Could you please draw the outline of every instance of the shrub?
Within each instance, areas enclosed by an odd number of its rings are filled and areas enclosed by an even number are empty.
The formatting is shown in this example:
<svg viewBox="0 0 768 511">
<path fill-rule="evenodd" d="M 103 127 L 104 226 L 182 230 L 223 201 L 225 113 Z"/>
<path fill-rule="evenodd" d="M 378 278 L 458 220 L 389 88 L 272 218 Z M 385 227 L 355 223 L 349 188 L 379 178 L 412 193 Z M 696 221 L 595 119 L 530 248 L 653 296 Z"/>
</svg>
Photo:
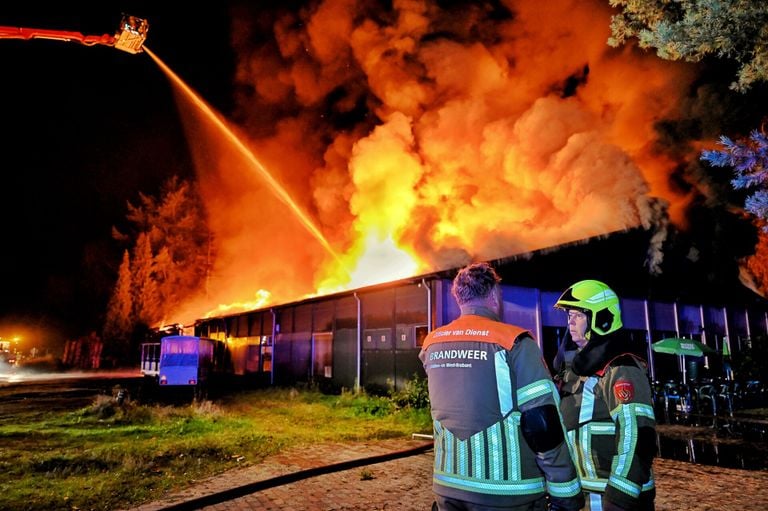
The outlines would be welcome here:
<svg viewBox="0 0 768 511">
<path fill-rule="evenodd" d="M 405 382 L 404 389 L 391 393 L 391 398 L 394 404 L 399 408 L 411 408 L 420 409 L 429 408 L 430 404 L 429 399 L 427 379 L 423 378 L 418 375 L 414 375 L 412 379 Z"/>
<path fill-rule="evenodd" d="M 101 395 L 97 395 L 93 404 L 87 409 L 87 413 L 95 416 L 99 419 L 106 419 L 115 415 L 117 405 L 115 400 L 111 396 Z"/>
</svg>

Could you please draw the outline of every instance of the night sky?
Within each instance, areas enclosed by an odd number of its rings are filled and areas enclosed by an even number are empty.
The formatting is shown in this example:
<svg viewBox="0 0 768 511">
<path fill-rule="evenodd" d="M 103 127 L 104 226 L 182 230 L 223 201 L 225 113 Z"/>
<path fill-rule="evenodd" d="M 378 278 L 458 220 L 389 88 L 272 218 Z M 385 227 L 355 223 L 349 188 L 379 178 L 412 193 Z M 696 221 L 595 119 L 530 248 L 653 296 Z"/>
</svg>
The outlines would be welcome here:
<svg viewBox="0 0 768 511">
<path fill-rule="evenodd" d="M 103 314 L 122 249 L 111 239 L 111 228 L 124 220 L 127 200 L 136 201 L 139 191 L 152 194 L 171 175 L 192 176 L 193 170 L 168 79 L 146 53 L 135 55 L 106 46 L 85 46 L 73 42 L 0 39 L 1 78 L 0 83 L 0 110 L 4 127 L 0 145 L 2 157 L 0 213 L 3 240 L 0 258 L 0 337 L 8 337 L 41 326 L 53 329 L 56 338 L 82 334 Z M 66 7 L 30 2 L 14 12 L 4 6 L 0 21 L 3 26 L 55 29 L 93 35 L 114 34 L 123 12 L 145 18 L 151 23 L 146 46 L 213 106 L 226 114 L 232 64 L 227 37 L 228 17 L 220 1 L 203 7 L 174 9 L 161 2 L 98 2 L 98 9 L 70 3 Z"/>
<path fill-rule="evenodd" d="M 0 110 L 4 127 L 0 143 L 0 191 L 1 246 L 0 253 L 0 338 L 27 333 L 52 346 L 67 338 L 83 335 L 101 322 L 123 250 L 111 237 L 111 229 L 125 221 L 126 201 L 136 201 L 139 193 L 154 194 L 169 176 L 194 177 L 194 169 L 169 81 L 147 54 L 134 55 L 104 46 L 91 47 L 61 41 L 0 39 Z M 233 74 L 236 62 L 230 46 L 228 2 L 199 2 L 181 7 L 169 7 L 166 2 L 101 1 L 96 8 L 79 1 L 57 6 L 31 1 L 14 8 L 4 6 L 0 15 L 1 26 L 53 29 L 97 35 L 114 33 L 123 12 L 147 19 L 151 25 L 145 45 L 212 106 L 228 118 L 234 110 Z M 738 217 L 701 203 L 689 233 L 673 233 L 668 240 L 671 255 L 676 249 L 680 258 L 669 258 L 666 279 L 690 297 L 701 291 L 715 292 L 724 281 L 735 282 L 733 259 L 747 254 L 755 242 L 754 230 Z M 690 118 L 659 127 L 662 142 L 673 146 L 694 138 L 713 139 L 722 133 L 755 129 L 765 108 L 765 87 L 744 96 L 725 95 L 732 70 L 709 66 L 706 62 L 701 65 L 702 80 L 718 83 L 691 90 Z M 254 2 L 253 9 L 294 8 L 305 2 Z M 706 266 L 704 273 L 690 271 L 690 246 L 700 249 L 698 257 Z M 723 267 L 729 265 L 725 274 L 707 280 L 706 270 Z M 594 265 L 584 268 L 604 267 L 608 258 L 588 258 Z M 652 285 L 646 277 L 638 282 L 638 293 Z M 728 186 L 725 175 L 709 186 Z"/>
</svg>

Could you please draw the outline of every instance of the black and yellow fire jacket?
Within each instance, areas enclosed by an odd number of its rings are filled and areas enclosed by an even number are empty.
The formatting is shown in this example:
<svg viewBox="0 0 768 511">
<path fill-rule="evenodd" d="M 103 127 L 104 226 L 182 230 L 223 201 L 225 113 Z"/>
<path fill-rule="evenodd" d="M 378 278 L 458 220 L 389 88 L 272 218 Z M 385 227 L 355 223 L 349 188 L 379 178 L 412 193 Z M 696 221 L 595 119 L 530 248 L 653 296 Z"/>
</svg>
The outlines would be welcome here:
<svg viewBox="0 0 768 511">
<path fill-rule="evenodd" d="M 583 349 L 566 352 L 559 374 L 555 378 L 561 395 L 560 409 L 567 432 L 568 443 L 578 468 L 583 488 L 586 492 L 602 494 L 609 502 L 627 510 L 639 510 L 652 509 L 655 492 L 652 463 L 656 451 L 655 422 L 651 390 L 643 359 L 625 352 L 627 345 L 620 332 L 598 337 L 593 331 L 591 339 Z"/>
<path fill-rule="evenodd" d="M 433 492 L 442 496 L 482 505 L 499 506 L 518 506 L 543 498 L 546 494 L 563 509 L 578 510 L 583 502 L 582 490 L 564 436 L 564 430 L 557 409 L 557 391 L 537 345 L 528 331 L 499 321 L 497 316 L 487 308 L 473 308 L 449 324 L 432 331 L 426 338 L 419 356 L 427 373 L 434 433 L 435 457 L 433 476 Z"/>
</svg>

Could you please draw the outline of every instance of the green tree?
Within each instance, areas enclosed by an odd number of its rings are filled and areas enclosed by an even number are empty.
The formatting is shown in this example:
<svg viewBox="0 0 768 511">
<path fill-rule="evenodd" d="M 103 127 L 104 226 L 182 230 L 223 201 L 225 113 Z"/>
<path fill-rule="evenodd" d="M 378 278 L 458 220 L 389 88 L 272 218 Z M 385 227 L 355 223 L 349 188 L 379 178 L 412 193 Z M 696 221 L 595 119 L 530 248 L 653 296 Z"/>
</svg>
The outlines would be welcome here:
<svg viewBox="0 0 768 511">
<path fill-rule="evenodd" d="M 118 277 L 108 306 L 105 320 L 104 333 L 108 354 L 119 357 L 127 354 L 130 339 L 134 321 L 133 308 L 132 285 L 131 265 L 129 252 L 125 249 L 118 273 Z"/>
<path fill-rule="evenodd" d="M 766 223 L 763 231 L 768 231 L 768 191 L 765 186 L 768 182 L 768 135 L 755 129 L 750 135 L 749 139 L 734 141 L 722 135 L 719 142 L 721 149 L 717 150 L 706 150 L 702 152 L 701 158 L 714 166 L 732 168 L 735 176 L 730 182 L 734 189 L 757 189 L 745 198 L 745 209 Z"/>
<path fill-rule="evenodd" d="M 158 292 L 157 276 L 155 272 L 155 263 L 150 242 L 147 233 L 141 232 L 138 237 L 134 250 L 132 275 L 133 279 L 132 293 L 134 309 L 134 316 L 138 322 L 148 325 L 161 318 L 160 303 Z"/>
<path fill-rule="evenodd" d="M 768 82 L 768 1 L 762 0 L 609 0 L 610 5 L 618 9 L 618 13 L 612 17 L 609 45 L 618 46 L 635 37 L 641 48 L 655 48 L 659 57 L 668 60 L 700 61 L 706 57 L 715 57 L 736 62 L 739 67 L 731 88 L 742 93 L 762 82 Z M 754 281 L 754 285 L 760 293 L 768 295 L 768 209 L 768 176 L 766 166 L 768 145 L 765 130 L 752 130 L 750 138 L 720 136 L 721 149 L 703 151 L 700 158 L 715 167 L 730 167 L 734 174 L 731 184 L 734 189 L 752 189 L 745 202 L 745 210 L 755 215 L 757 225 L 762 226 L 754 253 L 745 259 L 745 266 Z"/>
<path fill-rule="evenodd" d="M 193 183 L 173 177 L 163 185 L 158 197 L 140 193 L 137 205 L 127 203 L 127 226 L 122 230 L 113 227 L 113 237 L 130 248 L 131 258 L 125 254 L 108 312 L 108 319 L 105 326 L 105 338 L 109 327 L 109 333 L 122 332 L 125 325 L 125 318 L 130 318 L 131 338 L 138 338 L 137 332 L 145 331 L 147 327 L 157 326 L 179 306 L 184 298 L 204 284 L 211 263 L 210 238 L 206 217 L 196 188 Z"/>
<path fill-rule="evenodd" d="M 745 201 L 745 210 L 755 216 L 755 224 L 760 227 L 759 239 L 753 255 L 746 259 L 746 267 L 753 279 L 756 290 L 764 296 L 768 296 L 768 135 L 762 131 L 754 130 L 748 139 L 736 140 L 721 136 L 719 141 L 720 149 L 706 150 L 701 153 L 701 159 L 716 167 L 728 167 L 732 169 L 735 177 L 731 181 L 732 187 L 737 190 L 742 189 L 751 190 Z"/>
<path fill-rule="evenodd" d="M 173 178 L 164 186 L 162 198 L 151 217 L 151 228 L 148 232 L 155 259 L 155 277 L 158 284 L 158 295 L 163 304 L 169 305 L 171 310 L 176 306 L 193 290 L 202 285 L 208 273 L 210 264 L 210 234 L 200 200 L 195 188 L 191 183 Z M 170 308 L 164 307 L 161 314 L 167 314 Z"/>
<path fill-rule="evenodd" d="M 705 57 L 712 56 L 735 60 L 739 65 L 736 81 L 732 84 L 732 88 L 742 91 L 749 89 L 755 82 L 768 80 L 768 3 L 764 0 L 608 0 L 611 6 L 618 8 L 620 12 L 612 17 L 611 26 L 612 35 L 608 41 L 611 46 L 619 46 L 635 36 L 641 48 L 655 48 L 659 57 L 669 60 L 699 61 Z"/>
</svg>

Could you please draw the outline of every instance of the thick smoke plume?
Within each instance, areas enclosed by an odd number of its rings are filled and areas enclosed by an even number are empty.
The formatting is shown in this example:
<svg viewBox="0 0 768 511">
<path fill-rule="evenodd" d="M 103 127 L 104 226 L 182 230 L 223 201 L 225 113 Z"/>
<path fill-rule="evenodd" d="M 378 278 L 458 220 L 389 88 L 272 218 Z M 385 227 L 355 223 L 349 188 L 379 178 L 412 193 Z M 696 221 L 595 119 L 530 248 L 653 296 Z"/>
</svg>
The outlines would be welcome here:
<svg viewBox="0 0 768 511">
<path fill-rule="evenodd" d="M 492 3 L 397 0 L 390 3 L 343 0 L 306 3 L 301 9 L 252 12 L 252 2 L 233 8 L 232 44 L 237 56 L 237 110 L 230 119 L 241 137 L 334 247 L 335 256 L 328 253 L 254 172 L 213 132 L 190 133 L 216 243 L 217 259 L 207 303 L 251 302 L 259 289 L 268 290 L 274 301 L 296 300 L 306 295 L 461 265 L 471 260 L 492 259 L 639 226 L 658 229 L 649 257 L 649 270 L 658 269 L 661 254 L 652 250 L 661 245 L 668 220 L 681 221 L 688 197 L 667 184 L 677 162 L 657 153 L 655 122 L 676 116 L 682 90 L 690 80 L 689 69 L 628 48 L 608 48 L 610 8 L 599 0 L 512 1 Z M 205 130 L 205 122 L 191 120 L 196 129 Z"/>
</svg>

